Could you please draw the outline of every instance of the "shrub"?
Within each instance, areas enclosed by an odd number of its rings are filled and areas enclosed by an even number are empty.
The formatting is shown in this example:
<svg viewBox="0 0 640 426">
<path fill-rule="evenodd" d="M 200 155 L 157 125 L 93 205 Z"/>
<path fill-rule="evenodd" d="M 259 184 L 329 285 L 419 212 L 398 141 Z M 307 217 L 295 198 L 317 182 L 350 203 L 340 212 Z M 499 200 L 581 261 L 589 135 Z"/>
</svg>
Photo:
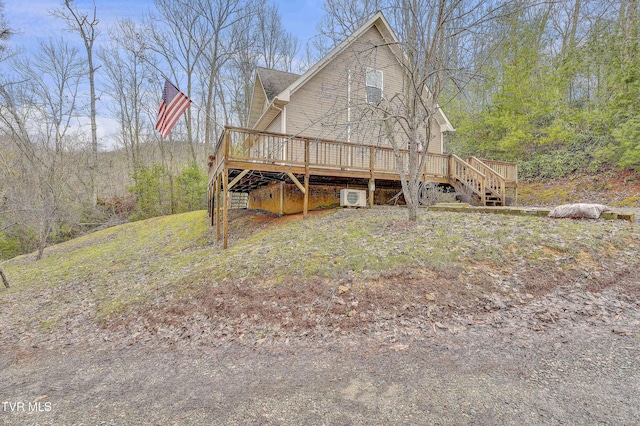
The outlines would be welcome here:
<svg viewBox="0 0 640 426">
<path fill-rule="evenodd" d="M 587 152 L 581 151 L 558 150 L 558 151 L 543 153 L 535 155 L 531 160 L 520 162 L 518 166 L 519 173 L 519 177 L 523 179 L 557 179 L 568 175 L 576 171 L 586 169 L 591 163 L 592 158 Z"/>
<path fill-rule="evenodd" d="M 0 259 L 8 259 L 22 254 L 29 253 L 37 249 L 38 245 L 38 239 L 37 232 L 31 228 L 23 226 L 16 225 L 0 233 Z"/>
<path fill-rule="evenodd" d="M 174 211 L 177 213 L 203 209 L 206 208 L 207 174 L 203 171 L 201 167 L 194 163 L 181 170 L 177 178 L 176 199 L 176 205 Z"/>
<path fill-rule="evenodd" d="M 172 179 L 168 171 L 164 166 L 157 164 L 147 167 L 143 167 L 136 171 L 133 177 L 135 183 L 127 189 L 137 198 L 134 214 L 130 215 L 130 220 L 139 220 L 162 215 L 192 211 L 206 208 L 207 175 L 197 164 L 193 163 L 181 170 L 176 179 Z"/>
<path fill-rule="evenodd" d="M 169 214 L 171 213 L 171 184 L 168 171 L 165 167 L 159 164 L 155 164 L 151 166 L 138 168 L 134 174 L 133 178 L 134 182 L 127 190 L 137 197 L 136 212 L 129 218 L 132 220 L 139 220 Z"/>
</svg>

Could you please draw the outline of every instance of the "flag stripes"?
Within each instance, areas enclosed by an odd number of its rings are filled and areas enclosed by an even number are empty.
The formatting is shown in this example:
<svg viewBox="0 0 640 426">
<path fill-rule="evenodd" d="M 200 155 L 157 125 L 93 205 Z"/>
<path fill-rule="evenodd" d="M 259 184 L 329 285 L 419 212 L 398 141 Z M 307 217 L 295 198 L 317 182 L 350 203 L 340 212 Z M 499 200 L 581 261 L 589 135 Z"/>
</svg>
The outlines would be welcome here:
<svg viewBox="0 0 640 426">
<path fill-rule="evenodd" d="M 162 102 L 158 112 L 158 119 L 155 128 L 161 134 L 163 138 L 167 137 L 179 118 L 189 106 L 192 102 L 189 98 L 177 89 L 173 84 L 166 80 L 163 92 Z"/>
</svg>

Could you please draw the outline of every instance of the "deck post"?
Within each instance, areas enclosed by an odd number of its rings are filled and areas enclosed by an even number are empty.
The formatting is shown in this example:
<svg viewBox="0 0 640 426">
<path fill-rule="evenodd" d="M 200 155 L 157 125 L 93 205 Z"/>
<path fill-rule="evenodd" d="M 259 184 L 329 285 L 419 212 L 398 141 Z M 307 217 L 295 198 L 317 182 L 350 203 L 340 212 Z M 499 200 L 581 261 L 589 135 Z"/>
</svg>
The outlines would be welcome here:
<svg viewBox="0 0 640 426">
<path fill-rule="evenodd" d="M 371 178 L 373 178 L 375 170 L 375 147 L 371 146 L 369 156 L 370 154 L 370 162 L 369 166 L 370 168 Z"/>
<path fill-rule="evenodd" d="M 452 154 L 449 154 L 448 161 L 448 177 L 454 181 L 455 181 L 456 175 L 455 167 L 454 158 Z"/>
<path fill-rule="evenodd" d="M 303 206 L 303 218 L 306 218 L 308 214 L 308 210 L 309 190 L 309 175 L 305 173 L 304 181 L 304 185 Z"/>
<path fill-rule="evenodd" d="M 309 177 L 308 173 L 305 173 L 304 180 L 304 185 L 300 182 L 294 174 L 290 172 L 286 173 L 293 182 L 303 194 L 303 217 L 307 217 L 308 205 L 308 199 L 309 181 Z M 284 196 L 282 199 L 284 200 Z"/>
<path fill-rule="evenodd" d="M 215 222 L 215 213 L 214 209 L 215 203 L 215 182 L 209 182 L 208 195 L 208 212 L 210 220 L 210 226 L 214 226 Z"/>
<path fill-rule="evenodd" d="M 308 214 L 309 186 L 309 172 L 310 154 L 309 149 L 310 151 L 310 146 L 309 139 L 305 139 L 305 173 L 304 184 L 305 192 L 304 190 L 303 209 L 303 218 L 306 218 Z"/>
<path fill-rule="evenodd" d="M 516 206 L 520 205 L 518 203 L 518 178 L 517 167 L 517 163 L 513 166 L 515 166 L 515 198 L 514 205 Z"/>
<path fill-rule="evenodd" d="M 369 208 L 373 208 L 374 204 L 375 184 L 375 147 L 371 146 L 369 155 L 370 157 L 370 163 L 369 165 L 370 169 L 369 190 Z"/>
<path fill-rule="evenodd" d="M 308 174 L 310 159 L 310 144 L 309 139 L 305 139 L 305 173 Z"/>
<path fill-rule="evenodd" d="M 220 210 L 220 191 L 221 177 L 217 176 L 215 181 L 214 196 L 215 213 L 216 231 L 216 241 L 220 240 L 221 229 Z"/>
<path fill-rule="evenodd" d="M 208 182 L 207 191 L 207 214 L 210 219 L 211 224 L 213 224 L 212 211 L 211 205 L 212 199 L 212 195 L 211 197 L 212 191 L 212 184 L 209 180 Z"/>
<path fill-rule="evenodd" d="M 230 132 L 226 131 L 225 130 L 225 134 L 224 145 L 225 143 L 224 150 L 224 158 L 223 160 L 226 167 L 226 165 L 229 159 L 230 149 Z"/>
<path fill-rule="evenodd" d="M 283 181 L 281 181 L 280 186 L 280 215 L 284 215 L 285 194 L 285 182 Z"/>
<path fill-rule="evenodd" d="M 374 204 L 375 184 L 375 180 L 372 176 L 369 180 L 369 208 L 373 208 Z"/>
<path fill-rule="evenodd" d="M 229 205 L 228 198 L 229 192 L 228 183 L 228 170 L 225 166 L 222 177 L 223 193 L 223 249 L 226 249 L 228 245 L 228 239 Z"/>
</svg>

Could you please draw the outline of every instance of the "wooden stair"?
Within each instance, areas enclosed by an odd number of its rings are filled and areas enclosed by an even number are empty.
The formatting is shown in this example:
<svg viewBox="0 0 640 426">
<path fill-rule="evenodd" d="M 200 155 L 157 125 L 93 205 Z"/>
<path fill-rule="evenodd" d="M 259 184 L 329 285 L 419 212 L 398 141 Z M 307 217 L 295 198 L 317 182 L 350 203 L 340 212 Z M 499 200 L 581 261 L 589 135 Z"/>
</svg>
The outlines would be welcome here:
<svg viewBox="0 0 640 426">
<path fill-rule="evenodd" d="M 477 206 L 506 206 L 506 196 L 505 192 L 506 182 L 505 178 L 497 172 L 477 158 L 471 157 L 465 161 L 455 155 L 451 155 L 450 169 L 452 172 L 452 181 L 451 183 L 458 193 L 465 194 L 469 196 L 468 202 Z"/>
</svg>

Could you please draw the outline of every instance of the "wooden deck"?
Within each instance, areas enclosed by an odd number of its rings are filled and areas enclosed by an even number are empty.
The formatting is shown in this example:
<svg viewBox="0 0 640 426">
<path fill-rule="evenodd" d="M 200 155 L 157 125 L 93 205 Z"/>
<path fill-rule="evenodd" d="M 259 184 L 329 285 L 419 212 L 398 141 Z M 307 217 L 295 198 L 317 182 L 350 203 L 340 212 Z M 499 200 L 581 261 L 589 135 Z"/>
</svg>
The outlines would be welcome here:
<svg viewBox="0 0 640 426">
<path fill-rule="evenodd" d="M 309 185 L 332 183 L 336 184 L 367 184 L 371 193 L 376 187 L 399 186 L 400 177 L 396 154 L 392 148 L 257 131 L 232 127 L 226 127 L 209 162 L 209 208 L 212 224 L 216 224 L 218 238 L 220 238 L 220 211 L 222 207 L 223 221 L 224 247 L 227 247 L 227 222 L 229 203 L 220 203 L 215 200 L 228 199 L 228 192 L 239 192 L 248 193 L 273 181 L 292 181 L 304 195 L 303 214 L 307 214 Z M 464 160 L 455 155 L 429 153 L 422 174 L 423 181 L 450 184 L 458 191 L 469 195 L 474 203 L 480 205 L 505 205 L 506 188 L 517 188 L 517 164 L 473 158 Z M 408 151 L 400 151 L 405 170 L 408 163 Z M 369 195 L 369 204 L 373 205 L 373 197 Z"/>
</svg>

